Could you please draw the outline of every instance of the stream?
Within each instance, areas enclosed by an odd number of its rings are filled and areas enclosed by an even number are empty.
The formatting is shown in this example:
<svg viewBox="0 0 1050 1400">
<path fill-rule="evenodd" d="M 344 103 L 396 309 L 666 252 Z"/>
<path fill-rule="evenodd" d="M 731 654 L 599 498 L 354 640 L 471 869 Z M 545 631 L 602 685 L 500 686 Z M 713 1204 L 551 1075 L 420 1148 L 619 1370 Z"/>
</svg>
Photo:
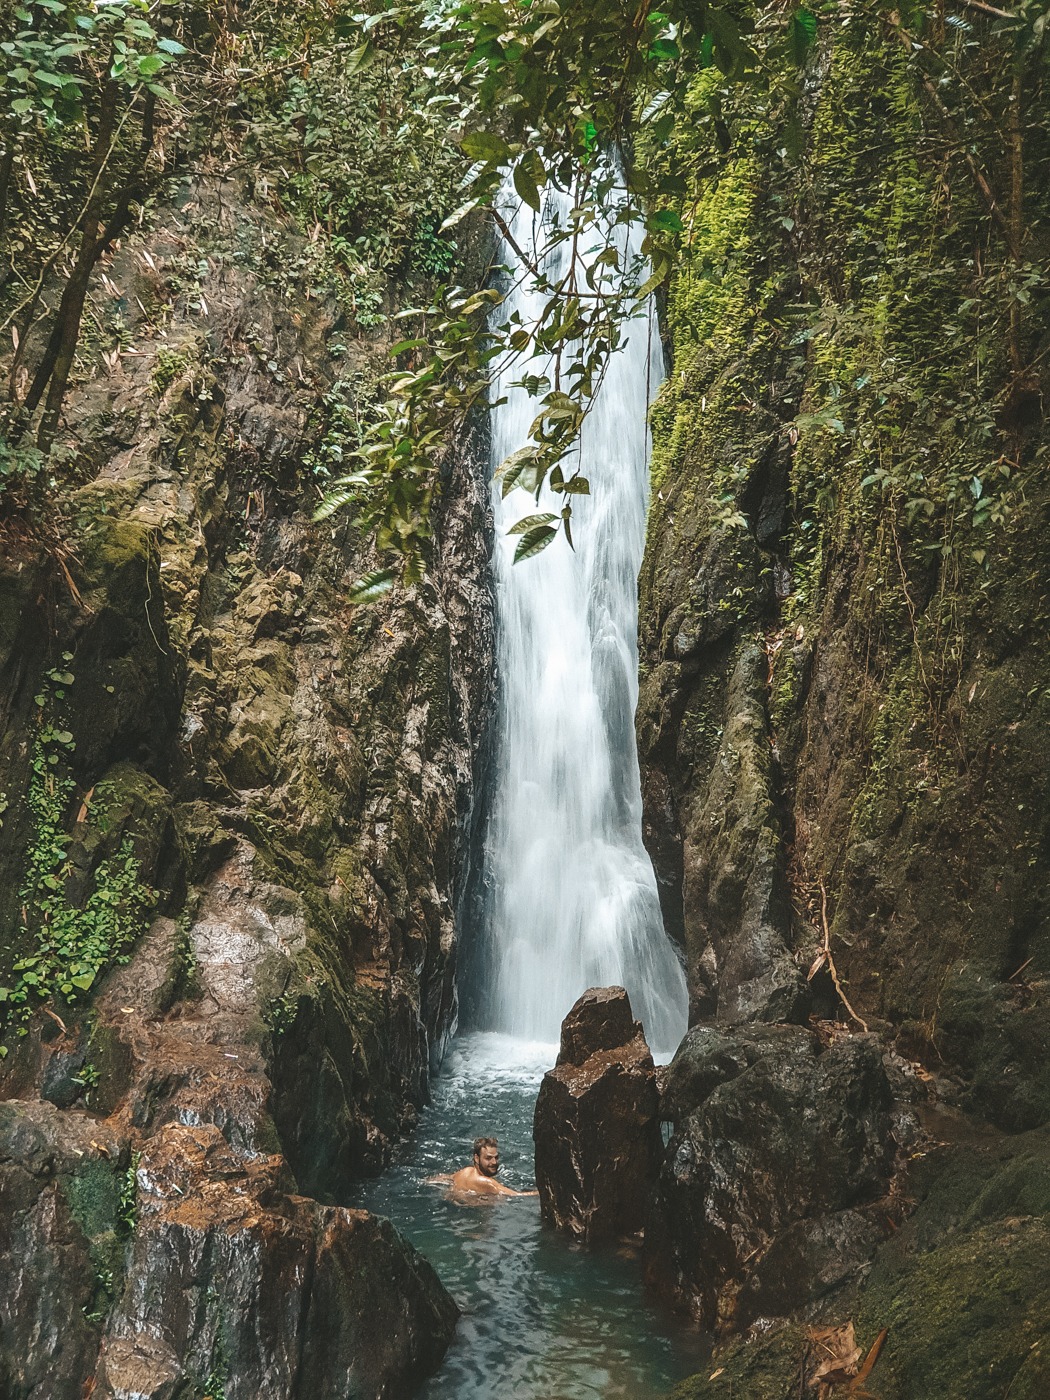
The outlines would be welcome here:
<svg viewBox="0 0 1050 1400">
<path fill-rule="evenodd" d="M 400 1231 L 428 1258 L 464 1312 L 441 1370 L 419 1391 L 420 1400 L 488 1400 L 495 1394 L 510 1400 L 655 1400 L 702 1365 L 709 1351 L 702 1339 L 644 1296 L 638 1259 L 629 1250 L 585 1250 L 541 1224 L 537 1199 L 491 1198 L 470 1206 L 449 1200 L 446 1188 L 427 1179 L 467 1164 L 475 1135 L 497 1135 L 503 1160 L 501 1179 L 518 1190 L 532 1187 L 532 1116 L 539 1080 L 556 1059 L 557 1046 L 519 1041 L 494 1033 L 478 1032 L 456 1038 L 434 1084 L 432 1104 L 423 1112 L 416 1134 L 381 1178 L 364 1184 L 355 1204 L 391 1218 Z"/>
</svg>

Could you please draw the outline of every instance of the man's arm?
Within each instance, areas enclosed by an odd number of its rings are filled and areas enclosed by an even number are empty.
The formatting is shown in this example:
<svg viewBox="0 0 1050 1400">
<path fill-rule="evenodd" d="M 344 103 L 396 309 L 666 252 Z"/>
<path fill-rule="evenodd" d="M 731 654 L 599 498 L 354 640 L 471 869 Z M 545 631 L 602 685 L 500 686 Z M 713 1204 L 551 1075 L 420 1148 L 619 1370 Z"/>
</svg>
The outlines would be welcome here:
<svg viewBox="0 0 1050 1400">
<path fill-rule="evenodd" d="M 520 1191 L 510 1188 L 499 1182 L 494 1181 L 493 1184 L 499 1194 L 504 1194 L 515 1197 L 534 1197 L 539 1195 L 538 1190 Z"/>
</svg>

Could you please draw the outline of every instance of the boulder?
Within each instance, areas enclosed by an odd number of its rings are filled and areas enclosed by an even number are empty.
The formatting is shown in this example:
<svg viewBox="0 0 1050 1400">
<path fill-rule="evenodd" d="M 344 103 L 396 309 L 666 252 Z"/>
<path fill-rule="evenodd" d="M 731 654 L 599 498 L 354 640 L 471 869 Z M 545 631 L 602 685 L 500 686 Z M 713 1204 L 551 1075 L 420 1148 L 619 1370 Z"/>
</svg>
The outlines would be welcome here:
<svg viewBox="0 0 1050 1400">
<path fill-rule="evenodd" d="M 890 1088 L 875 1036 L 848 1036 L 826 1048 L 803 1027 L 757 1025 L 729 1031 L 697 1026 L 687 1036 L 668 1071 L 661 1112 L 676 1122 L 645 1231 L 646 1278 L 670 1301 L 693 1314 L 703 1326 L 728 1330 L 767 1316 L 785 1316 L 852 1279 L 868 1263 L 885 1230 L 884 1212 L 872 1209 L 888 1192 L 896 1154 Z"/>
<path fill-rule="evenodd" d="M 852 1319 L 861 1356 L 865 1356 L 884 1328 L 889 1330 L 868 1385 L 883 1400 L 1035 1400 L 1050 1394 L 1050 1272 L 1045 1265 L 1050 1242 L 1050 1135 L 1044 1131 L 1015 1136 L 1000 1135 L 939 1110 L 928 1126 L 937 1133 L 910 1165 L 907 1192 L 916 1209 L 881 1247 L 859 1290 L 821 1310 L 820 1322 L 839 1326 Z M 674 1392 L 674 1400 L 777 1400 L 799 1393 L 799 1377 L 814 1349 L 804 1326 L 785 1324 L 727 1340 L 708 1365 Z"/>
<path fill-rule="evenodd" d="M 627 992 L 622 987 L 592 988 L 581 996 L 563 1022 L 557 1065 L 544 1076 L 536 1106 L 534 1128 L 536 1177 L 544 1220 L 588 1242 L 633 1235 L 643 1227 L 648 1199 L 657 1176 L 662 1150 L 659 1122 L 659 1100 L 654 1063 L 639 1023 L 634 1020 Z"/>
<path fill-rule="evenodd" d="M 429 1265 L 386 1221 L 359 1210 L 327 1206 L 294 1193 L 281 1154 L 240 1150 L 212 1124 L 168 1123 L 135 1152 L 132 1135 L 76 1109 L 61 1111 L 50 1103 L 11 1101 L 0 1105 L 0 1247 L 6 1286 L 0 1295 L 0 1394 L 13 1400 L 70 1400 L 91 1393 L 99 1400 L 172 1400 L 175 1396 L 221 1392 L 229 1400 L 277 1400 L 331 1393 L 364 1398 L 407 1393 L 437 1366 L 451 1337 L 458 1310 Z"/>
</svg>

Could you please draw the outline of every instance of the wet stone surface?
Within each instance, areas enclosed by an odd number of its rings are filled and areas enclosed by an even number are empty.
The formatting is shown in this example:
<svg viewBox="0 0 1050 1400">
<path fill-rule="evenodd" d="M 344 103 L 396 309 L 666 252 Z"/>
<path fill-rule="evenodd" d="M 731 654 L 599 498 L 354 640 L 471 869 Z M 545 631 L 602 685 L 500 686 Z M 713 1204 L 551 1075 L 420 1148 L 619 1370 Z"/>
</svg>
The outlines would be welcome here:
<svg viewBox="0 0 1050 1400">
<path fill-rule="evenodd" d="M 621 987 L 593 988 L 580 997 L 563 1022 L 557 1065 L 544 1076 L 537 1101 L 534 1123 L 537 1181 L 544 1220 L 589 1243 L 637 1234 L 643 1227 L 648 1200 L 658 1172 L 662 1151 L 658 1114 L 659 1105 L 654 1064 L 640 1024 L 634 1020 L 627 992 Z"/>
<path fill-rule="evenodd" d="M 890 1190 L 896 1152 L 892 1096 L 876 1037 L 848 1036 L 825 1049 L 811 1032 L 799 1026 L 755 1026 L 728 1031 L 698 1026 L 690 1032 L 668 1070 L 661 1112 L 676 1122 L 644 1237 L 647 1279 L 664 1297 L 691 1313 L 703 1326 L 728 1330 L 747 1326 L 759 1317 L 788 1315 L 845 1282 L 865 1266 L 889 1228 L 879 1204 Z"/>
</svg>

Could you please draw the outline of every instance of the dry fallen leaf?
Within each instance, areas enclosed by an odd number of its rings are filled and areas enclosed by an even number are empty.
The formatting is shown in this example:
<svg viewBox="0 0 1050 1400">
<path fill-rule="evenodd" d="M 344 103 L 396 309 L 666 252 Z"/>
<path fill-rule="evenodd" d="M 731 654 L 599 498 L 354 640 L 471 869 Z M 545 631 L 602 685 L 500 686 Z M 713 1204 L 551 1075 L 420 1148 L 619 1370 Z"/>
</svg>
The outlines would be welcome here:
<svg viewBox="0 0 1050 1400">
<path fill-rule="evenodd" d="M 877 1360 L 888 1333 L 888 1328 L 883 1328 L 877 1336 L 868 1353 L 863 1364 L 849 1388 L 849 1394 L 859 1397 L 868 1393 L 863 1388 L 863 1383 L 870 1374 Z"/>
<path fill-rule="evenodd" d="M 68 1035 L 68 1030 L 63 1020 L 53 1011 L 49 1008 L 45 1006 L 43 1009 L 44 1013 L 52 1019 L 59 1027 L 63 1034 Z"/>
<path fill-rule="evenodd" d="M 719 1367 L 709 1376 L 709 1380 L 713 1380 L 724 1373 L 725 1368 Z"/>
<path fill-rule="evenodd" d="M 835 1386 L 850 1380 L 855 1376 L 862 1353 L 861 1349 L 856 1343 L 852 1320 L 837 1327 L 809 1328 L 808 1333 L 816 1366 L 810 1373 L 808 1380 L 810 1388 Z"/>
<path fill-rule="evenodd" d="M 76 818 L 76 823 L 81 823 L 86 821 L 88 816 L 89 807 L 94 791 L 94 785 L 86 792 Z"/>
</svg>

